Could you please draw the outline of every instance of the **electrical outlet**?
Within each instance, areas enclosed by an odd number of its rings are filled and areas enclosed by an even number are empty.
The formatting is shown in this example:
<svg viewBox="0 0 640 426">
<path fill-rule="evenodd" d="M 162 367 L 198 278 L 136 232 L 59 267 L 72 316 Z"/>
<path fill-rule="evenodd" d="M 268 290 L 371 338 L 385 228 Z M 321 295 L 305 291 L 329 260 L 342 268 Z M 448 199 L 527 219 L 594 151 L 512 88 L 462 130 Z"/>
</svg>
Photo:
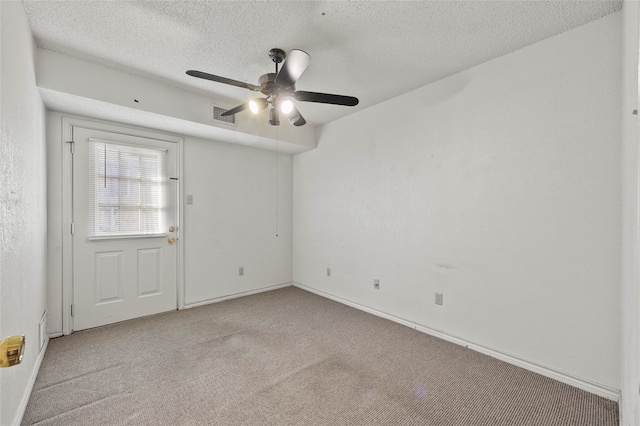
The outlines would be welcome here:
<svg viewBox="0 0 640 426">
<path fill-rule="evenodd" d="M 329 278 L 331 275 L 331 268 L 327 268 L 327 269 L 326 273 Z"/>
<path fill-rule="evenodd" d="M 193 195 L 186 195 L 186 204 L 193 204 Z"/>
<path fill-rule="evenodd" d="M 380 280 L 378 279 L 374 279 L 374 289 L 380 289 Z"/>
<path fill-rule="evenodd" d="M 244 275 L 244 267 L 242 266 L 240 266 L 238 270 L 238 272 L 240 276 Z"/>
<path fill-rule="evenodd" d="M 438 305 L 443 305 L 443 294 L 441 293 L 435 293 L 435 304 Z"/>
</svg>

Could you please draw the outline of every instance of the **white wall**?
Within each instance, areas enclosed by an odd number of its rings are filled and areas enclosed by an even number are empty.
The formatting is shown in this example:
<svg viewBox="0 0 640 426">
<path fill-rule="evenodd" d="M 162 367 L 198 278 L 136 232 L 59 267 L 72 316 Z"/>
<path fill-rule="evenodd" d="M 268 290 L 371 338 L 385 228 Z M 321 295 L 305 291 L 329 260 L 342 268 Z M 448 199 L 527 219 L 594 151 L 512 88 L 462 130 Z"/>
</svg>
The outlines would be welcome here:
<svg viewBox="0 0 640 426">
<path fill-rule="evenodd" d="M 62 175 L 62 114 L 47 112 L 46 116 L 47 184 L 47 310 L 47 323 L 49 336 L 59 336 L 63 334 L 63 293 L 62 288 L 63 284 L 63 239 L 62 234 L 63 230 Z"/>
<path fill-rule="evenodd" d="M 183 227 L 181 237 L 184 248 L 184 292 L 186 305 L 205 303 L 238 294 L 257 291 L 282 284 L 289 284 L 292 279 L 291 251 L 292 241 L 292 161 L 290 155 L 280 153 L 277 160 L 278 198 L 278 237 L 276 237 L 276 152 L 186 136 L 184 140 L 183 155 L 183 183 L 184 195 L 193 195 L 193 204 L 187 205 L 183 196 Z M 48 248 L 48 322 L 50 335 L 61 335 L 63 331 L 63 300 L 62 249 L 64 224 L 62 198 L 62 153 L 69 149 L 62 139 L 62 112 L 47 112 L 48 196 L 49 221 Z M 237 275 L 239 266 L 244 267 L 244 276 Z"/>
<path fill-rule="evenodd" d="M 0 425 L 16 425 L 21 418 L 43 354 L 39 347 L 39 322 L 45 310 L 46 298 L 46 171 L 44 125 L 44 107 L 36 89 L 33 59 L 34 44 L 21 3 L 4 1 L 0 3 L 1 27 L 1 96 L 0 191 L 0 338 L 23 334 L 27 337 L 23 362 L 16 366 L 0 370 Z"/>
<path fill-rule="evenodd" d="M 621 385 L 622 394 L 620 404 L 620 424 L 625 426 L 640 425 L 640 397 L 638 393 L 640 385 L 640 291 L 638 269 L 640 265 L 639 250 L 640 237 L 638 224 L 640 207 L 638 174 L 640 141 L 638 137 L 638 115 L 633 113 L 639 106 L 638 78 L 639 14 L 639 6 L 637 1 L 625 1 L 623 9 L 623 86 L 622 107 L 623 129 L 623 220 L 622 245 L 623 249 L 621 298 L 622 318 Z"/>
<path fill-rule="evenodd" d="M 319 149 L 294 156 L 294 207 L 293 280 L 308 288 L 394 316 L 604 388 L 620 389 L 621 106 L 621 17 L 618 13 L 523 49 L 324 126 L 319 132 Z M 434 305 L 435 292 L 444 293 L 444 306 Z M 381 290 L 373 290 L 373 279 L 380 279 Z M 326 267 L 332 268 L 332 277 L 326 277 Z"/>
<path fill-rule="evenodd" d="M 186 137 L 184 152 L 184 192 L 193 196 L 193 204 L 184 206 L 185 268 L 185 304 L 192 304 L 281 284 L 289 284 L 292 279 L 292 163 L 290 155 L 279 154 L 277 160 L 275 152 Z M 244 275 L 239 275 L 240 266 L 244 267 Z M 276 176 L 278 184 L 276 207 Z"/>
</svg>

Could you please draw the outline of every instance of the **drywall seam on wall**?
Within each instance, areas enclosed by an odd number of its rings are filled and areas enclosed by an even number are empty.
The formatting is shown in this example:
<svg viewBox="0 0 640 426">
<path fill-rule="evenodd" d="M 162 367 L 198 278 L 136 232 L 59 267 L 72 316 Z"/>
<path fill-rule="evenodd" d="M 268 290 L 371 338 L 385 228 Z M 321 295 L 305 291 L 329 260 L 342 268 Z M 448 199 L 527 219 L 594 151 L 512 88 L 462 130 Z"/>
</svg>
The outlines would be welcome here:
<svg viewBox="0 0 640 426">
<path fill-rule="evenodd" d="M 416 323 L 336 296 L 321 291 L 297 282 L 293 282 L 293 286 L 368 313 L 389 320 L 416 330 L 492 357 L 508 363 L 559 381 L 572 386 L 599 396 L 618 402 L 620 398 L 620 393 L 619 391 L 597 383 L 593 383 L 585 379 L 574 377 L 568 374 L 556 371 L 551 368 L 539 365 L 499 351 L 475 343 L 449 334 L 442 331 L 433 329 L 425 325 Z"/>
</svg>

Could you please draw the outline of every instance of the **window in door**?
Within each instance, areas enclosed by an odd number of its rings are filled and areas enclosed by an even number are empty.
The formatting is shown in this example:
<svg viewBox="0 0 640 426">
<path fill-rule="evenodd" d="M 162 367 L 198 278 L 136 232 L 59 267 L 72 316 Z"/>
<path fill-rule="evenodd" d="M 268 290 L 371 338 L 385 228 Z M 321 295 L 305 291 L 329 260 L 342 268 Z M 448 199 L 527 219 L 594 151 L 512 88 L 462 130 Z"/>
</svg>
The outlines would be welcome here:
<svg viewBox="0 0 640 426">
<path fill-rule="evenodd" d="M 89 153 L 90 176 L 89 189 L 90 214 L 89 229 L 90 238 L 100 238 L 138 236 L 148 236 L 162 234 L 166 226 L 166 174 L 165 170 L 166 158 L 165 150 L 119 144 L 105 141 L 90 140 Z"/>
</svg>

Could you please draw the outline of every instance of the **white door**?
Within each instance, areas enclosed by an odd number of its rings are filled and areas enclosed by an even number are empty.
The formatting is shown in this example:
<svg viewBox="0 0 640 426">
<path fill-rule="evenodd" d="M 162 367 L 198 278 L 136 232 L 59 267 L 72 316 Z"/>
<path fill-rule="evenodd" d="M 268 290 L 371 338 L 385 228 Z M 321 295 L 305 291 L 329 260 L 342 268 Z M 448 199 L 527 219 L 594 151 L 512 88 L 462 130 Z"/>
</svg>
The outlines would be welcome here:
<svg viewBox="0 0 640 426">
<path fill-rule="evenodd" d="M 73 330 L 80 330 L 176 309 L 177 305 L 177 195 L 178 190 L 177 171 L 177 143 L 83 128 L 73 126 L 73 137 L 73 312 Z"/>
</svg>

